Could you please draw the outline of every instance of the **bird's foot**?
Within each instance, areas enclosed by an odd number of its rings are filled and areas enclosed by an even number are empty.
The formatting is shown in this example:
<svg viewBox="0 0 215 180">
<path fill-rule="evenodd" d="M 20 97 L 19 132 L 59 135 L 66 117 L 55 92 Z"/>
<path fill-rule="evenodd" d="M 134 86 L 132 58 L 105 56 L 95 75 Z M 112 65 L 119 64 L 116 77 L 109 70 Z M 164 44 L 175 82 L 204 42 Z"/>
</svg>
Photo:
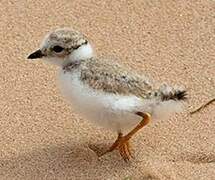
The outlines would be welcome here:
<svg viewBox="0 0 215 180">
<path fill-rule="evenodd" d="M 128 162 L 128 161 L 135 156 L 132 155 L 131 146 L 129 142 L 126 138 L 122 137 L 121 141 L 120 141 L 118 146 L 117 149 L 118 149 L 120 154 L 124 161 Z"/>
<path fill-rule="evenodd" d="M 122 135 L 120 132 L 116 141 L 115 141 L 109 149 L 102 154 L 103 155 L 110 152 L 115 151 L 113 150 L 118 150 L 120 154 L 124 161 L 125 160 L 127 163 L 132 157 L 133 159 L 131 148 L 131 146 L 129 142 L 129 138 L 126 136 L 122 136 Z"/>
<path fill-rule="evenodd" d="M 131 151 L 131 147 L 129 143 L 130 138 L 136 133 L 150 122 L 151 116 L 150 114 L 141 112 L 137 112 L 136 115 L 141 116 L 143 118 L 141 122 L 132 130 L 126 135 L 124 137 L 121 132 L 120 134 L 119 132 L 118 137 L 117 139 L 109 149 L 102 154 L 103 155 L 114 150 L 118 149 L 122 158 L 126 161 L 126 162 L 130 160 L 131 157 L 133 157 Z"/>
</svg>

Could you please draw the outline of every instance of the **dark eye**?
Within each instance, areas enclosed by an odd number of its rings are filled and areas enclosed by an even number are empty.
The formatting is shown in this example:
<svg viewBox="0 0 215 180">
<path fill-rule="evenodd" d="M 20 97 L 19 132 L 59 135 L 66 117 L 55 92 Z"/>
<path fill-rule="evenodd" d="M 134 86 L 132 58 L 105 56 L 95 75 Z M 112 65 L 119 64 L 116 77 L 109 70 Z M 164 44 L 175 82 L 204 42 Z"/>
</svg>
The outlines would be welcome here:
<svg viewBox="0 0 215 180">
<path fill-rule="evenodd" d="M 63 51 L 65 49 L 63 47 L 59 46 L 54 46 L 53 49 L 54 52 L 59 53 Z"/>
</svg>

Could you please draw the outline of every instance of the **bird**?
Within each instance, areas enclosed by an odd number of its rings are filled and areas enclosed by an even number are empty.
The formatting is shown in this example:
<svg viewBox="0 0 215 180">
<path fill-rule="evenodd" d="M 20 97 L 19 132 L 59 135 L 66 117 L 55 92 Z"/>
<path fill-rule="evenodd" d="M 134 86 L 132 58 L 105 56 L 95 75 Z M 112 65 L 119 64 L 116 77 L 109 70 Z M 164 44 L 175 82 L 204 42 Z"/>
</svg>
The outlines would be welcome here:
<svg viewBox="0 0 215 180">
<path fill-rule="evenodd" d="M 102 155 L 118 149 L 121 158 L 127 162 L 133 157 L 132 148 L 130 142 L 132 137 L 152 120 L 162 118 L 168 118 L 174 113 L 183 111 L 183 101 L 187 99 L 187 91 L 183 88 L 170 86 L 164 83 L 157 87 L 142 73 L 138 73 L 133 69 L 117 61 L 112 58 L 108 58 L 97 56 L 93 47 L 86 35 L 70 27 L 52 29 L 43 39 L 40 44 L 39 49 L 30 54 L 27 58 L 33 60 L 42 58 L 45 61 L 58 66 L 59 68 L 58 82 L 61 92 L 67 101 L 71 103 L 76 113 L 80 114 L 84 118 L 104 128 L 111 130 L 118 136 L 115 141 Z"/>
</svg>

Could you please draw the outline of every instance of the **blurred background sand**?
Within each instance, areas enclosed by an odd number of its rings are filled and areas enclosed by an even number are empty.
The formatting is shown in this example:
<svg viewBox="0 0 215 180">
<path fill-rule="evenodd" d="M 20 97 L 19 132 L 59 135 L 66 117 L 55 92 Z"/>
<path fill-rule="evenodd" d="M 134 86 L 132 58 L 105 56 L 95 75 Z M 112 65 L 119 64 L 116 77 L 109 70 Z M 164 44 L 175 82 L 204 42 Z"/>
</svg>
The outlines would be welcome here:
<svg viewBox="0 0 215 180">
<path fill-rule="evenodd" d="M 103 1 L 97 0 L 63 0 L 59 1 L 49 0 L 34 1 L 30 0 L 0 0 L 0 41 L 0 110 L 0 179 L 62 179 L 180 179 L 194 179 L 211 180 L 215 178 L 215 119 L 214 104 L 191 116 L 189 112 L 210 99 L 215 95 L 215 0 L 186 0 L 176 1 L 146 0 L 138 1 L 120 0 L 116 1 L 112 0 Z M 99 158 L 93 150 L 97 147 L 107 147 L 116 139 L 116 134 L 93 125 L 86 120 L 73 113 L 72 109 L 61 96 L 56 85 L 57 67 L 38 61 L 30 62 L 26 60 L 27 55 L 37 48 L 44 35 L 52 28 L 70 26 L 85 33 L 94 44 L 97 54 L 112 57 L 151 77 L 156 81 L 174 84 L 183 85 L 188 89 L 189 97 L 186 111 L 168 120 L 153 122 L 145 128 L 133 138 L 136 158 L 127 164 L 121 159 L 117 151 Z"/>
</svg>

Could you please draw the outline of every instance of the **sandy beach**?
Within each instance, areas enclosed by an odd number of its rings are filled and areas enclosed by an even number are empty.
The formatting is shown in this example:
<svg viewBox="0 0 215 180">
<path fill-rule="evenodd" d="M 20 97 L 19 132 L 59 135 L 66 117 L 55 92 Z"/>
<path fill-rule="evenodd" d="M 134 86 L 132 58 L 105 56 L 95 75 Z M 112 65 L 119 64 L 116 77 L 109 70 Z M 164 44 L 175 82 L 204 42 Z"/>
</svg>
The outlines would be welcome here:
<svg viewBox="0 0 215 180">
<path fill-rule="evenodd" d="M 178 1 L 168 0 L 164 1 L 156 0 L 135 1 L 123 0 L 114 1 L 86 0 L 63 0 L 59 1 L 49 0 L 34 1 L 0 0 L 0 7 L 0 104 L 0 180 L 38 180 L 42 179 L 53 180 L 81 179 L 110 180 L 167 180 L 215 180 L 215 102 L 193 115 L 188 113 L 215 97 L 215 0 L 184 0 Z M 92 124 L 85 119 L 74 113 L 72 108 L 60 94 L 56 80 L 58 68 L 42 61 L 27 61 L 27 56 L 38 48 L 44 35 L 51 30 L 58 27 L 72 27 L 86 34 L 94 45 L 97 55 L 101 56 L 114 57 L 118 61 L 131 67 L 136 71 L 145 74 L 156 82 L 185 86 L 188 91 L 189 97 L 184 112 L 173 116 L 167 120 L 153 121 L 132 139 L 132 144 L 135 150 L 135 157 L 128 164 L 122 160 L 117 151 L 100 157 L 97 156 L 96 149 L 105 149 L 115 140 L 116 134 Z"/>
</svg>

